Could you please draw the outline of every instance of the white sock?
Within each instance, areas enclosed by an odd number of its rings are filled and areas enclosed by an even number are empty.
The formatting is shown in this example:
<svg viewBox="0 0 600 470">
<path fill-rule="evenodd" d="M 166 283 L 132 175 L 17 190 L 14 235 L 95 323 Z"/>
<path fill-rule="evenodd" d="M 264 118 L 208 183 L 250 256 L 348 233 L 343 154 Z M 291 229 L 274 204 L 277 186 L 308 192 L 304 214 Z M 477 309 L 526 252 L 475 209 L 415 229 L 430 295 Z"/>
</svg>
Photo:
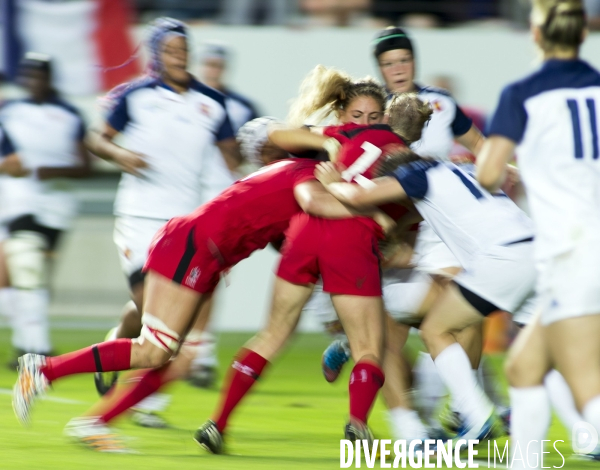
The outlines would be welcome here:
<svg viewBox="0 0 600 470">
<path fill-rule="evenodd" d="M 517 442 L 524 462 L 524 468 L 540 468 L 539 456 L 541 451 L 541 441 L 545 439 L 550 425 L 551 417 L 550 401 L 544 386 L 538 386 L 518 388 L 511 387 L 509 391 L 511 404 L 511 459 Z M 528 445 L 531 441 L 538 440 L 539 445 Z"/>
<path fill-rule="evenodd" d="M 424 440 L 428 438 L 427 430 L 421 421 L 416 411 L 399 407 L 397 407 L 392 409 L 388 410 L 388 420 L 392 428 L 392 433 L 395 440 L 404 440 L 409 441 L 417 439 Z"/>
<path fill-rule="evenodd" d="M 570 435 L 575 424 L 584 420 L 577 409 L 571 391 L 564 378 L 558 371 L 554 369 L 549 372 L 545 377 L 544 382 L 551 404 L 559 418 Z"/>
<path fill-rule="evenodd" d="M 432 425 L 439 425 L 437 413 L 436 414 L 440 400 L 449 394 L 438 372 L 434 362 L 429 353 L 420 352 L 415 362 L 413 369 L 415 396 L 415 403 L 424 419 Z"/>
<path fill-rule="evenodd" d="M 11 325 L 13 330 L 12 343 L 15 348 L 28 352 L 39 353 L 49 353 L 51 349 L 48 314 L 49 304 L 49 294 L 47 290 L 43 289 L 32 290 L 18 289 L 14 289 L 12 298 L 13 302 L 14 313 L 11 318 Z"/>
<path fill-rule="evenodd" d="M 484 425 L 487 420 L 493 412 L 493 406 L 488 398 L 477 382 L 469 360 L 467 354 L 458 343 L 454 343 L 442 351 L 434 361 L 441 377 L 454 399 L 455 406 L 457 406 L 457 411 L 463 415 L 470 426 L 477 429 Z"/>
<path fill-rule="evenodd" d="M 138 411 L 149 413 L 156 413 L 164 411 L 169 405 L 171 400 L 171 396 L 167 394 L 161 393 L 154 393 L 147 397 L 135 405 L 133 408 Z"/>
<path fill-rule="evenodd" d="M 6 287 L 4 288 L 0 288 L 0 316 L 10 320 L 13 314 L 14 306 L 13 302 L 14 288 L 10 287 Z"/>
<path fill-rule="evenodd" d="M 197 350 L 196 355 L 192 362 L 192 366 L 217 367 L 218 363 L 218 360 L 216 352 L 216 341 L 214 335 L 207 331 L 203 331 L 200 336 L 201 343 Z"/>
<path fill-rule="evenodd" d="M 596 430 L 597 436 L 600 436 L 600 395 L 597 395 L 586 403 L 583 410 L 583 415 L 584 421 L 592 426 Z M 600 445 L 597 445 L 595 449 L 590 449 L 585 452 L 587 453 L 591 452 L 598 453 L 599 451 Z M 585 447 L 585 442 L 580 443 L 580 447 Z M 578 451 L 583 452 L 581 449 L 577 449 Z"/>
</svg>

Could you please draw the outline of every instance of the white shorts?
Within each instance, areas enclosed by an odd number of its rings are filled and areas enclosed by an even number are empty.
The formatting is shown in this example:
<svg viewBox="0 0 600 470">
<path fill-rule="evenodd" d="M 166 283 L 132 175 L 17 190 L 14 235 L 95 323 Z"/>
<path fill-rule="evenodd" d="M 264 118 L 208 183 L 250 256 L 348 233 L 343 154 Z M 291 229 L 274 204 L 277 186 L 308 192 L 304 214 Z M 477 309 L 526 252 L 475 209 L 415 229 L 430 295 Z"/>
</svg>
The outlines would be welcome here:
<svg viewBox="0 0 600 470">
<path fill-rule="evenodd" d="M 526 242 L 507 246 L 496 246 L 474 256 L 472 262 L 461 271 L 454 279 L 456 283 L 491 303 L 500 309 L 514 314 L 520 306 L 524 304 L 528 298 L 534 295 L 537 273 L 533 256 L 533 243 Z"/>
<path fill-rule="evenodd" d="M 438 236 L 428 223 L 424 222 L 420 222 L 415 247 L 415 254 L 413 257 L 413 262 L 417 267 L 421 271 L 432 274 L 440 273 L 441 269 L 452 267 L 461 267 L 459 262 L 447 246 Z"/>
<path fill-rule="evenodd" d="M 386 276 L 383 289 L 383 298 L 386 309 L 394 320 L 401 322 L 405 322 L 414 318 L 429 291 L 432 281 L 431 277 L 426 273 L 416 270 L 405 269 L 407 270 L 394 270 L 395 277 L 390 277 Z"/>
<path fill-rule="evenodd" d="M 122 270 L 129 279 L 133 274 L 141 270 L 146 262 L 149 247 L 156 233 L 168 220 L 128 216 L 118 216 L 115 220 L 115 225 L 113 235 L 114 242 L 117 246 Z"/>
<path fill-rule="evenodd" d="M 571 318 L 596 314 L 600 314 L 600 240 L 592 240 L 581 244 L 574 249 L 538 264 L 539 275 L 537 289 L 540 298 L 541 322 L 544 325 Z"/>
</svg>

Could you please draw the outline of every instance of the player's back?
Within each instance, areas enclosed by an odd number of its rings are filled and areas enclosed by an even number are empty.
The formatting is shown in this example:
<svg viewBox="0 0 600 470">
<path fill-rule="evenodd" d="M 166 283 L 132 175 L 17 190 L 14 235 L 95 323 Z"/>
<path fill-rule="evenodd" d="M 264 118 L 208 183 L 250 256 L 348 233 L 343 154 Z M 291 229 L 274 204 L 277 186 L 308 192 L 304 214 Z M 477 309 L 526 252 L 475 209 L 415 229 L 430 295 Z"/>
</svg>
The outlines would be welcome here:
<svg viewBox="0 0 600 470">
<path fill-rule="evenodd" d="M 536 224 L 536 248 L 538 257 L 545 258 L 567 251 L 584 238 L 600 238 L 600 123 L 598 113 L 600 109 L 600 74 L 585 62 L 578 60 L 551 60 L 546 62 L 540 70 L 523 80 L 508 86 L 503 92 L 499 107 L 490 126 L 490 133 L 506 136 L 518 143 L 517 152 L 518 164 L 527 189 L 529 205 Z"/>
<path fill-rule="evenodd" d="M 418 211 L 464 266 L 475 256 L 493 246 L 500 246 L 533 237 L 533 223 L 504 193 L 491 194 L 481 187 L 472 175 L 452 163 L 429 160 L 421 160 L 398 168 L 394 173 L 407 195 L 411 197 Z"/>
<path fill-rule="evenodd" d="M 256 250 L 264 248 L 268 243 L 281 236 L 287 227 L 292 216 L 301 210 L 294 196 L 295 185 L 314 179 L 314 171 L 317 161 L 298 159 L 286 159 L 267 166 L 238 181 L 210 202 L 202 206 L 188 217 L 202 220 L 201 231 L 214 241 L 221 255 L 228 264 L 234 264 Z"/>
</svg>

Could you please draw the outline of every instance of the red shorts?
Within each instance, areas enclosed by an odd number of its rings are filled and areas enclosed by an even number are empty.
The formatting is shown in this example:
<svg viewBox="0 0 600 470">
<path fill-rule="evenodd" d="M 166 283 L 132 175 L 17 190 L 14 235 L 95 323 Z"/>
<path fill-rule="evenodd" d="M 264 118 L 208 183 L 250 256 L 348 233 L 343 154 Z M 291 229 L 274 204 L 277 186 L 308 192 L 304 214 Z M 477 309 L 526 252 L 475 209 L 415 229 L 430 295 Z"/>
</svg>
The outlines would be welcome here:
<svg viewBox="0 0 600 470">
<path fill-rule="evenodd" d="M 354 218 L 335 220 L 311 217 L 303 213 L 293 217 L 288 228 L 277 275 L 288 282 L 296 284 L 316 284 L 320 274 L 323 280 L 323 290 L 329 293 L 362 296 L 378 296 L 382 295 L 378 243 L 381 234 L 376 224 L 370 220 Z"/>
<path fill-rule="evenodd" d="M 219 258 L 218 251 L 213 241 L 201 232 L 200 228 L 186 217 L 172 219 L 163 226 L 155 236 L 150 248 L 144 271 L 153 271 L 199 293 L 210 293 L 215 289 L 219 281 L 220 273 L 227 268 Z"/>
</svg>

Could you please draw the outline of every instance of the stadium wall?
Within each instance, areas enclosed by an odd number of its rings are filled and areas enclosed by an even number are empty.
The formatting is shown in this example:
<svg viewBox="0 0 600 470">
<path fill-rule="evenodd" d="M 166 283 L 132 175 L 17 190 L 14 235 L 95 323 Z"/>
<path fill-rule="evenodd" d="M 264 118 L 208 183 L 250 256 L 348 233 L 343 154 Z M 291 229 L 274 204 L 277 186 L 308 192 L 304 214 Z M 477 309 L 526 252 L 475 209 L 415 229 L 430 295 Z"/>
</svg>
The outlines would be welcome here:
<svg viewBox="0 0 600 470">
<path fill-rule="evenodd" d="M 343 69 L 356 76 L 376 75 L 375 65 L 370 55 L 370 41 L 375 31 L 368 29 L 303 29 L 227 27 L 192 27 L 194 45 L 192 49 L 197 57 L 203 41 L 217 40 L 228 44 L 235 53 L 229 79 L 232 88 L 254 99 L 264 113 L 284 118 L 288 101 L 293 98 L 304 75 L 317 64 L 332 65 Z M 458 102 L 492 111 L 502 86 L 536 67 L 535 53 L 526 32 L 503 29 L 489 25 L 485 27 L 411 31 L 416 47 L 418 75 L 422 84 L 435 75 L 451 75 L 459 85 Z M 55 268 L 52 315 L 60 316 L 116 317 L 122 304 L 127 300 L 126 283 L 120 271 L 116 251 L 112 242 L 112 219 L 109 215 L 95 216 L 80 216 L 73 231 L 67 237 Z M 217 302 L 215 328 L 219 330 L 255 330 L 260 327 L 267 308 L 276 255 L 269 249 L 255 255 L 235 268 L 220 288 Z M 592 53 L 600 48 L 600 35 L 595 34 L 588 39 L 582 51 L 584 58 L 600 67 L 600 55 Z M 93 123 L 99 120 L 95 97 L 76 97 L 75 101 Z M 314 318 L 303 318 L 302 330 L 318 330 L 320 326 Z M 138 41 L 144 36 L 143 27 L 136 30 Z"/>
</svg>

